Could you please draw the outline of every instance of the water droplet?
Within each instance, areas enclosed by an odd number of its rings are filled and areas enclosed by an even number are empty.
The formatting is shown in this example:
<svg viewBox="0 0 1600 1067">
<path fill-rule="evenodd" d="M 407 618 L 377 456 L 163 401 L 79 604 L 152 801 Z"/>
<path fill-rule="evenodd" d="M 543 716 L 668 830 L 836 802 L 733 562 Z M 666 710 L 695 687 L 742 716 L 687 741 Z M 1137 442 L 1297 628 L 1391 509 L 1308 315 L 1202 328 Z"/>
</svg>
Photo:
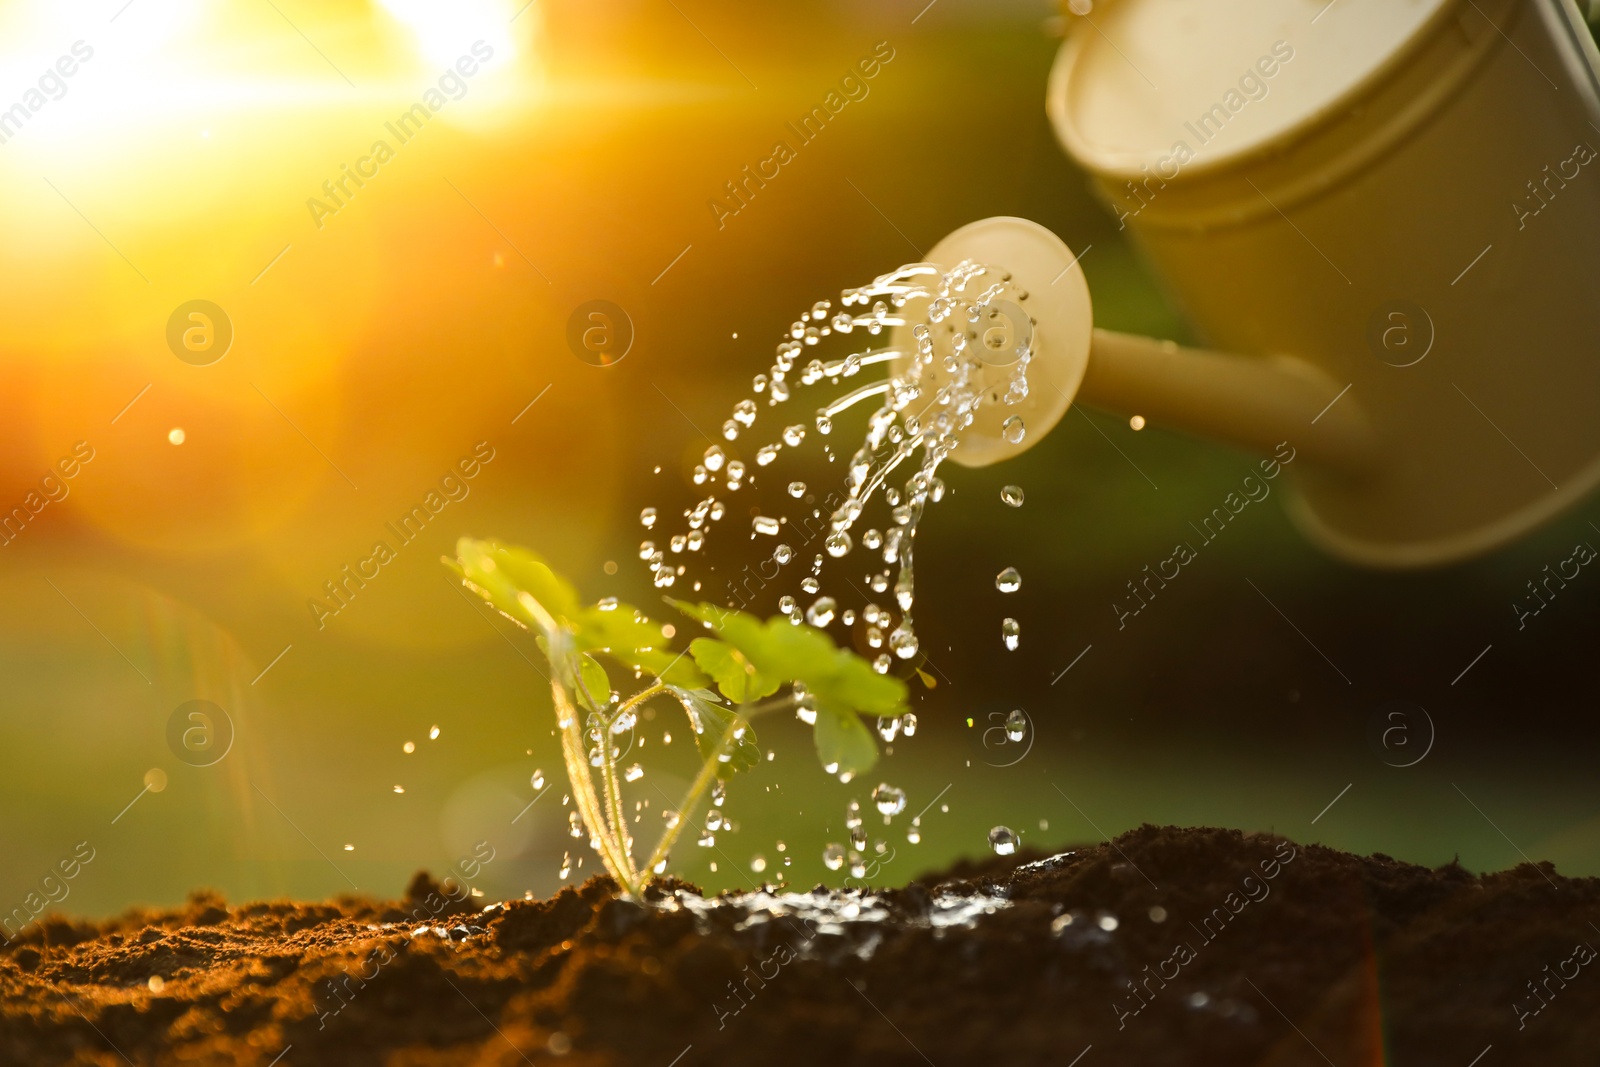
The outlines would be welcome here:
<svg viewBox="0 0 1600 1067">
<path fill-rule="evenodd" d="M 598 609 L 602 611 L 610 611 L 615 610 L 618 605 L 617 597 L 610 596 L 601 599 L 597 605 Z"/>
<path fill-rule="evenodd" d="M 642 525 L 646 528 L 651 528 L 655 525 L 657 518 L 657 510 L 652 507 L 647 507 L 642 510 L 640 514 L 640 520 Z"/>
<path fill-rule="evenodd" d="M 754 401 L 749 399 L 745 399 L 738 402 L 733 411 L 733 418 L 741 425 L 747 427 L 753 425 L 757 414 L 757 407 Z"/>
<path fill-rule="evenodd" d="M 841 845 L 834 843 L 828 843 L 823 852 L 823 862 L 828 869 L 836 871 L 842 868 L 845 861 L 845 850 Z"/>
<path fill-rule="evenodd" d="M 887 816 L 892 816 L 902 813 L 906 807 L 906 798 L 903 790 L 886 784 L 881 784 L 874 789 L 872 796 L 875 804 L 880 813 Z"/>
<path fill-rule="evenodd" d="M 539 791 L 544 789 L 546 780 L 542 770 L 536 770 L 532 775 L 530 779 L 530 784 L 535 791 Z"/>
<path fill-rule="evenodd" d="M 786 544 L 780 544 L 775 547 L 772 558 L 780 565 L 785 565 L 791 561 L 794 557 L 793 550 Z"/>
<path fill-rule="evenodd" d="M 1020 444 L 1026 436 L 1026 428 L 1023 419 L 1017 415 L 1012 415 L 1005 420 L 1002 426 L 1002 436 L 1008 442 L 1014 444 Z"/>
<path fill-rule="evenodd" d="M 880 716 L 877 722 L 877 732 L 885 743 L 892 743 L 898 735 L 901 728 L 901 720 L 894 716 Z"/>
<path fill-rule="evenodd" d="M 732 441 L 737 439 L 739 431 L 739 427 L 737 423 L 731 419 L 725 421 L 722 427 L 722 432 L 725 440 Z"/>
<path fill-rule="evenodd" d="M 707 830 L 698 837 L 696 842 L 698 846 L 708 848 L 715 846 L 715 835 L 711 830 Z"/>
<path fill-rule="evenodd" d="M 1140 415 L 1135 415 L 1130 418 L 1129 423 L 1130 427 L 1135 431 L 1141 431 L 1147 424 L 1145 418 Z"/>
<path fill-rule="evenodd" d="M 800 423 L 785 428 L 782 434 L 784 443 L 792 447 L 797 447 L 802 443 L 806 434 L 806 427 Z"/>
<path fill-rule="evenodd" d="M 1010 712 L 1005 723 L 1005 728 L 1008 739 L 1013 742 L 1020 742 L 1025 736 L 1028 725 L 1028 720 L 1026 714 L 1018 708 Z"/>
<path fill-rule="evenodd" d="M 1005 618 L 1002 627 L 1003 642 L 1008 650 L 1015 651 L 1020 645 L 1020 624 L 1014 618 Z"/>
<path fill-rule="evenodd" d="M 564 852 L 562 863 L 558 873 L 559 879 L 564 881 L 569 877 L 572 866 L 570 852 Z"/>
<path fill-rule="evenodd" d="M 756 533 L 766 535 L 777 535 L 780 531 L 781 525 L 778 519 L 758 515 L 753 518 L 753 528 Z"/>
<path fill-rule="evenodd" d="M 802 590 L 808 593 L 813 594 L 817 593 L 820 588 L 820 583 L 814 576 L 807 576 L 801 580 L 801 586 Z"/>
<path fill-rule="evenodd" d="M 638 781 L 644 774 L 643 768 L 636 763 L 628 767 L 624 774 L 624 779 L 629 782 Z"/>
<path fill-rule="evenodd" d="M 440 735 L 440 727 L 437 725 L 432 725 L 430 729 L 428 736 L 430 740 L 436 740 Z"/>
<path fill-rule="evenodd" d="M 753 857 L 750 863 L 751 870 L 756 873 L 761 873 L 765 871 L 767 863 L 764 857 L 758 854 Z"/>
<path fill-rule="evenodd" d="M 1021 507 L 1024 502 L 1024 490 L 1018 485 L 1005 485 L 1001 491 L 1001 498 L 1003 502 L 1014 508 Z"/>
<path fill-rule="evenodd" d="M 873 667 L 876 672 L 880 674 L 887 674 L 892 665 L 891 657 L 886 652 L 877 657 L 873 662 Z"/>
<path fill-rule="evenodd" d="M 402 749 L 407 755 L 415 752 L 415 746 L 414 742 L 408 740 L 403 744 Z"/>
<path fill-rule="evenodd" d="M 1117 917 L 1109 912 L 1102 911 L 1097 914 L 1096 921 L 1097 925 L 1104 931 L 1109 932 L 1116 930 L 1119 925 L 1119 921 Z"/>
<path fill-rule="evenodd" d="M 716 472 L 722 468 L 726 460 L 726 455 L 720 446 L 713 444 L 706 451 L 704 455 L 704 467 L 711 472 Z"/>
<path fill-rule="evenodd" d="M 825 541 L 825 548 L 829 555 L 836 558 L 842 557 L 850 552 L 852 547 L 852 542 L 849 534 L 843 531 L 838 531 L 829 535 Z"/>
<path fill-rule="evenodd" d="M 788 492 L 791 497 L 798 499 L 804 495 L 806 491 L 806 484 L 802 481 L 794 481 L 788 484 Z"/>
<path fill-rule="evenodd" d="M 826 627 L 833 621 L 836 610 L 836 603 L 833 598 L 824 596 L 818 599 L 806 612 L 806 620 L 813 626 L 820 628 Z"/>
<path fill-rule="evenodd" d="M 1008 827 L 1000 825 L 992 828 L 988 834 L 988 840 L 991 848 L 997 855 L 1004 856 L 1014 854 L 1020 841 L 1018 835 Z"/>
<path fill-rule="evenodd" d="M 997 589 L 1003 593 L 1012 593 L 1017 591 L 1021 584 L 1021 575 L 1015 567 L 1007 567 L 996 576 L 995 584 Z"/>
<path fill-rule="evenodd" d="M 901 729 L 906 737 L 911 737 L 915 734 L 918 724 L 917 716 L 911 712 L 907 712 L 901 718 Z"/>
<path fill-rule="evenodd" d="M 777 457 L 779 450 L 779 446 L 775 445 L 767 445 L 759 449 L 757 453 L 756 459 L 758 466 L 766 466 L 771 464 Z"/>
<path fill-rule="evenodd" d="M 909 659 L 916 655 L 919 648 L 919 643 L 914 633 L 903 623 L 890 634 L 890 647 L 897 656 L 902 659 Z"/>
<path fill-rule="evenodd" d="M 824 413 L 819 412 L 816 417 L 816 425 L 817 431 L 821 434 L 826 435 L 830 433 L 832 427 L 831 418 Z"/>
</svg>

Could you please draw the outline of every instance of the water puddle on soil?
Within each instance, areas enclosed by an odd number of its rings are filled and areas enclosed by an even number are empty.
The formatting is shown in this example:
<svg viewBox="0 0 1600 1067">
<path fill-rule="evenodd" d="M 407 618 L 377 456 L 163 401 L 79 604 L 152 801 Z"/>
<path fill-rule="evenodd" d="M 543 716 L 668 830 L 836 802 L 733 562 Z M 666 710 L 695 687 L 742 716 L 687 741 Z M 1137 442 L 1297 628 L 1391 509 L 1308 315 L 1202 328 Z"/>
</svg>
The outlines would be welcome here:
<svg viewBox="0 0 1600 1067">
<path fill-rule="evenodd" d="M 909 910 L 901 900 L 859 889 L 833 893 L 777 892 L 764 889 L 709 898 L 679 891 L 655 905 L 665 910 L 683 910 L 695 916 L 703 932 L 723 926 L 739 933 L 780 923 L 802 936 L 800 956 L 807 956 L 810 940 L 819 935 L 847 938 L 853 953 L 863 959 L 869 958 L 881 942 L 885 929 L 930 928 L 935 930 L 972 928 L 983 918 L 1011 905 L 1005 897 L 988 894 L 965 895 L 945 892 L 929 894 L 921 906 Z"/>
</svg>

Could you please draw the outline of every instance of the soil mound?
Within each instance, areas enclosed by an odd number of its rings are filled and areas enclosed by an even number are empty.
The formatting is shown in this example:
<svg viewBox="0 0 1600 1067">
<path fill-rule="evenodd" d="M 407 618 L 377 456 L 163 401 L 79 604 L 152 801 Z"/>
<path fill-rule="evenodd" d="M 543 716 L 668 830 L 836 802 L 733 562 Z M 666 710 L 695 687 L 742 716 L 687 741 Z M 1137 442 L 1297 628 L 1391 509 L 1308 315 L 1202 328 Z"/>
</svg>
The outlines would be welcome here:
<svg viewBox="0 0 1600 1067">
<path fill-rule="evenodd" d="M 618 898 L 610 881 L 597 878 L 543 901 L 457 902 L 422 874 L 401 901 L 271 902 L 234 906 L 200 893 L 179 911 L 136 911 L 102 924 L 49 919 L 0 951 L 0 1064 L 195 1065 L 643 1065 L 758 1064 L 785 1065 L 1238 1065 L 1591 1064 L 1600 1045 L 1600 927 L 1600 879 L 1564 879 L 1547 863 L 1478 877 L 1453 864 L 1436 870 L 1230 830 L 1143 827 L 1107 843 L 1050 856 L 1025 854 L 956 868 L 895 890 L 836 892 L 770 888 L 706 899 L 690 884 L 666 881 L 639 903 Z"/>
</svg>

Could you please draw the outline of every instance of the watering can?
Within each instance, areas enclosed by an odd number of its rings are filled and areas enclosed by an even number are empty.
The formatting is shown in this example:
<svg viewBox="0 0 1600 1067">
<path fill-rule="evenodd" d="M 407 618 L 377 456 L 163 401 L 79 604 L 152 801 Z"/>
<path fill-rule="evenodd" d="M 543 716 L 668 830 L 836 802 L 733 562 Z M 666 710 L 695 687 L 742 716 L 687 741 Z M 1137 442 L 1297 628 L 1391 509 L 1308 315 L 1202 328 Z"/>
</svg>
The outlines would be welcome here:
<svg viewBox="0 0 1600 1067">
<path fill-rule="evenodd" d="M 949 234 L 926 258 L 945 267 L 969 259 L 1009 272 L 1024 298 L 1032 388 L 1020 407 L 987 406 L 953 459 L 973 467 L 997 462 L 1037 443 L 1075 401 L 1267 454 L 1285 442 L 1294 450 L 1288 509 L 1308 539 L 1349 562 L 1393 569 L 1437 565 L 1484 553 L 1550 520 L 1600 482 L 1600 53 L 1572 0 L 1069 0 L 1069 30 L 1049 80 L 1048 111 L 1057 134 L 1207 347 L 1203 351 L 1094 328 L 1091 297 L 1077 256 L 1049 230 L 1020 218 L 989 218 Z M 1020 412 L 1030 431 L 1019 444 L 1002 436 L 1001 420 Z M 1000 385 L 1010 368 L 988 369 Z"/>
</svg>

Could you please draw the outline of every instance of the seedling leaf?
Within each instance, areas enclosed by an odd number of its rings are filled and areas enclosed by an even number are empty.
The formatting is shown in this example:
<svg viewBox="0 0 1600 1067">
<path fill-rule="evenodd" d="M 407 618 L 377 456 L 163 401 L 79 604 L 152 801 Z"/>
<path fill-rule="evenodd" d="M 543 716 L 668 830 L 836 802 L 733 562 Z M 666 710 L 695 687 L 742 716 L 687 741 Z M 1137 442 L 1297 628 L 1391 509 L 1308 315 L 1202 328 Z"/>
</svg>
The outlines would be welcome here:
<svg viewBox="0 0 1600 1067">
<path fill-rule="evenodd" d="M 855 774 L 871 769 L 878 757 L 877 747 L 873 736 L 858 716 L 852 713 L 829 710 L 819 707 L 814 732 L 814 740 L 819 759 L 825 768 L 837 773 Z"/>
<path fill-rule="evenodd" d="M 575 646 L 582 650 L 605 654 L 628 669 L 647 673 L 666 683 L 691 688 L 702 688 L 709 683 L 690 657 L 667 650 L 661 626 L 628 604 L 620 603 L 603 611 L 598 606 L 587 608 L 579 613 Z"/>
<path fill-rule="evenodd" d="M 670 690 L 683 706 L 695 732 L 696 743 L 704 760 L 713 760 L 718 744 L 733 721 L 734 710 L 726 707 L 719 702 L 714 693 L 704 689 L 688 689 L 671 685 Z M 717 770 L 719 777 L 727 778 L 740 770 L 747 770 L 758 765 L 762 757 L 753 729 L 747 723 L 742 735 L 734 740 L 726 753 L 729 758 L 719 763 Z"/>
<path fill-rule="evenodd" d="M 589 654 L 580 654 L 582 689 L 579 694 L 581 701 L 592 711 L 598 711 L 610 701 L 611 691 L 609 678 L 603 666 Z"/>
<path fill-rule="evenodd" d="M 496 542 L 463 538 L 458 541 L 456 561 L 445 561 L 470 586 L 500 612 L 519 624 L 536 632 L 543 632 L 577 616 L 579 600 L 573 587 L 555 574 L 541 558 L 526 549 L 509 547 Z"/>
<path fill-rule="evenodd" d="M 702 637 L 690 642 L 689 651 L 696 664 L 716 682 L 717 687 L 726 698 L 737 704 L 747 704 L 770 695 L 782 686 L 783 679 L 761 673 L 734 645 L 717 639 Z"/>
<path fill-rule="evenodd" d="M 824 631 L 808 626 L 795 626 L 782 616 L 763 623 L 751 615 L 706 604 L 694 605 L 673 601 L 674 607 L 705 624 L 719 638 L 714 643 L 703 637 L 691 645 L 691 653 L 730 699 L 751 698 L 743 691 L 726 654 L 713 646 L 729 646 L 750 667 L 744 677 L 758 679 L 753 698 L 769 695 L 785 682 L 793 681 L 804 687 L 807 700 L 817 709 L 817 746 L 824 766 L 837 763 L 839 771 L 865 770 L 876 761 L 876 742 L 855 715 L 891 716 L 906 710 L 907 686 L 900 679 L 877 673 L 867 661 L 847 650 L 838 649 Z M 703 651 L 695 651 L 701 641 L 706 641 Z"/>
</svg>

